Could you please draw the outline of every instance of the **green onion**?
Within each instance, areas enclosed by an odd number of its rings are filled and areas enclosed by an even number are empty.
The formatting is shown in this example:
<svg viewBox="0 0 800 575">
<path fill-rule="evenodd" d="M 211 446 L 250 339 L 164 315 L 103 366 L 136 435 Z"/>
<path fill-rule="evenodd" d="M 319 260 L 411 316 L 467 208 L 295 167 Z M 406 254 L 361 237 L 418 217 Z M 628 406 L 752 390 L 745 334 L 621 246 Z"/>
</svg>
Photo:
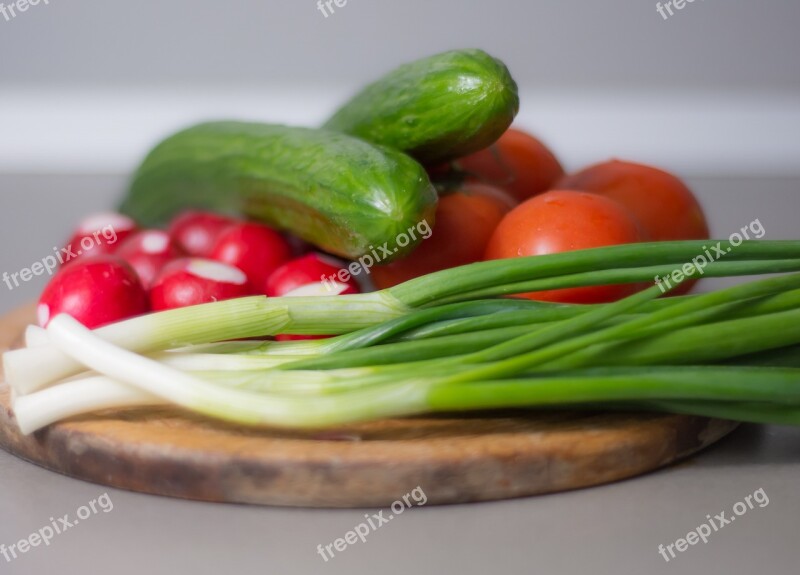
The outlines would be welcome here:
<svg viewBox="0 0 800 575">
<path fill-rule="evenodd" d="M 209 416 L 249 425 L 316 427 L 416 413 L 503 408 L 558 408 L 646 409 L 760 421 L 800 422 L 800 368 L 768 366 L 770 361 L 800 366 L 800 274 L 760 280 L 702 295 L 660 299 L 663 283 L 611 304 L 580 306 L 495 298 L 500 295 L 612 283 L 640 283 L 682 268 L 715 241 L 631 245 L 481 263 L 438 272 L 374 294 L 311 298 L 244 298 L 149 315 L 90 331 L 67 316 L 54 317 L 46 333 L 33 329 L 27 333 L 28 348 L 4 354 L 7 381 L 13 387 L 15 416 L 26 433 L 66 417 L 108 408 L 167 403 Z M 800 271 L 800 241 L 747 241 L 736 247 L 721 241 L 726 258 L 709 263 L 702 272 L 707 277 Z M 324 340 L 296 342 L 230 341 L 279 333 L 340 334 Z"/>
</svg>

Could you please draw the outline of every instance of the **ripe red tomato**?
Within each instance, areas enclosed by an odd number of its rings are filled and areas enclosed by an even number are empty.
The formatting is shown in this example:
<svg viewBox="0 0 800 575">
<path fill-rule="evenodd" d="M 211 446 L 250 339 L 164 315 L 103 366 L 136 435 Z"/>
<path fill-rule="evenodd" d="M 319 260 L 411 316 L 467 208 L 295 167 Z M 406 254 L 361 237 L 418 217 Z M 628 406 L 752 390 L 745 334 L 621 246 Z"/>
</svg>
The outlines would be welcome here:
<svg viewBox="0 0 800 575">
<path fill-rule="evenodd" d="M 456 189 L 442 194 L 437 207 L 432 234 L 426 239 L 408 256 L 385 265 L 375 266 L 372 270 L 373 280 L 377 288 L 382 289 L 396 285 L 413 278 L 437 271 L 471 263 L 481 260 L 487 244 L 498 223 L 516 204 L 515 200 L 502 190 L 483 184 L 466 182 Z"/>
<path fill-rule="evenodd" d="M 478 181 L 503 188 L 520 202 L 548 190 L 565 172 L 555 155 L 538 139 L 521 130 L 510 128 L 499 138 L 497 142 L 488 148 L 457 160 L 454 164 L 455 168 L 465 172 Z"/>
<path fill-rule="evenodd" d="M 628 209 L 640 221 L 645 241 L 659 241 L 705 239 L 710 237 L 708 225 L 699 202 L 689 188 L 676 176 L 654 167 L 618 160 L 612 160 L 591 166 L 564 178 L 557 184 L 559 188 L 581 190 L 599 194 L 617 201 Z M 697 280 L 687 280 L 670 292 L 670 295 L 681 295 L 689 292 Z"/>
<path fill-rule="evenodd" d="M 580 191 L 558 190 L 547 192 L 526 201 L 513 210 L 500 222 L 487 247 L 485 259 L 495 259 L 548 254 L 642 241 L 642 236 L 637 221 L 621 204 L 601 196 Z M 638 291 L 639 285 L 613 285 L 572 288 L 520 294 L 519 297 L 536 300 L 569 303 L 597 303 L 614 301 Z"/>
<path fill-rule="evenodd" d="M 638 219 L 647 240 L 655 241 L 706 239 L 710 237 L 706 220 L 701 207 L 695 196 L 683 182 L 675 176 L 657 168 L 625 161 L 613 160 L 591 166 L 561 179 L 557 185 L 558 189 L 580 190 L 599 194 L 617 201 L 628 209 Z"/>
</svg>

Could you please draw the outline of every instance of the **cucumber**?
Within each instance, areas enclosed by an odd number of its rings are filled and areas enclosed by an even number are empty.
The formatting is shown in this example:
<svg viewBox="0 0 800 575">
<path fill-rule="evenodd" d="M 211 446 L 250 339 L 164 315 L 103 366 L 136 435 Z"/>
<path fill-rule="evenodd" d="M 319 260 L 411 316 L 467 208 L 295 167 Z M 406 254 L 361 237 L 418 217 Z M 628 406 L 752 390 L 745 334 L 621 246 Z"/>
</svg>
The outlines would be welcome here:
<svg viewBox="0 0 800 575">
<path fill-rule="evenodd" d="M 168 137 L 151 151 L 134 175 L 121 211 L 146 226 L 158 226 L 183 209 L 194 208 L 246 215 L 276 228 L 287 230 L 329 252 L 352 259 L 363 255 L 388 242 L 392 256 L 384 254 L 387 261 L 409 253 L 419 240 L 419 234 L 403 247 L 396 240 L 398 236 L 426 220 L 432 227 L 437 195 L 423 167 L 408 156 L 398 151 L 382 148 L 344 134 L 322 130 L 230 121 L 199 124 Z"/>
<path fill-rule="evenodd" d="M 495 142 L 511 124 L 519 108 L 517 86 L 505 65 L 480 49 L 446 52 L 403 65 L 364 89 L 337 111 L 325 124 L 325 128 L 357 136 L 369 141 L 404 151 L 427 165 L 443 163 L 485 148 Z"/>
</svg>

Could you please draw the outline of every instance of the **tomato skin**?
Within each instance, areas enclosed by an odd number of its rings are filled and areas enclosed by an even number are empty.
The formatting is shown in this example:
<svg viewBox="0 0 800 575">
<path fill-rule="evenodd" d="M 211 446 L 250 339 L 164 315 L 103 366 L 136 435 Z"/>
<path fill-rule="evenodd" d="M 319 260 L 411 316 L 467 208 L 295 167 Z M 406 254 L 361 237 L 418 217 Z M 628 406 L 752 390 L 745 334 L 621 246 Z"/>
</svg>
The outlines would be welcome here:
<svg viewBox="0 0 800 575">
<path fill-rule="evenodd" d="M 565 177 L 558 183 L 560 187 L 591 192 L 613 199 L 626 207 L 640 222 L 646 241 L 660 241 L 706 239 L 710 237 L 709 229 L 701 206 L 691 190 L 676 176 L 655 167 L 615 159 L 597 164 Z M 687 280 L 670 292 L 670 296 L 687 294 L 698 280 Z"/>
<path fill-rule="evenodd" d="M 456 168 L 470 175 L 474 180 L 502 188 L 520 202 L 550 189 L 557 180 L 564 175 L 564 170 L 556 157 L 540 140 L 521 130 L 510 128 L 493 145 L 488 148 L 457 160 L 454 164 Z"/>
<path fill-rule="evenodd" d="M 485 256 L 487 260 L 555 253 L 642 241 L 642 237 L 638 222 L 622 205 L 610 199 L 590 193 L 570 190 L 553 190 L 527 200 L 512 211 L 500 222 L 487 247 Z M 641 287 L 638 283 L 625 285 L 595 286 L 526 293 L 516 296 L 535 300 L 566 303 L 600 303 L 618 300 L 637 291 Z"/>
<path fill-rule="evenodd" d="M 488 241 L 500 221 L 516 204 L 515 200 L 502 190 L 481 183 L 465 183 L 451 191 L 446 191 L 441 195 L 437 208 L 433 233 L 426 239 L 408 256 L 385 265 L 374 266 L 371 271 L 374 284 L 380 289 L 391 287 L 413 278 L 444 269 L 476 262 L 482 259 Z"/>
<path fill-rule="evenodd" d="M 561 179 L 558 184 L 559 189 L 573 189 L 595 193 L 614 200 L 626 207 L 639 221 L 648 240 L 655 241 L 706 239 L 710 237 L 707 223 L 700 204 L 689 188 L 676 176 L 655 167 L 615 159 L 588 167 Z"/>
</svg>

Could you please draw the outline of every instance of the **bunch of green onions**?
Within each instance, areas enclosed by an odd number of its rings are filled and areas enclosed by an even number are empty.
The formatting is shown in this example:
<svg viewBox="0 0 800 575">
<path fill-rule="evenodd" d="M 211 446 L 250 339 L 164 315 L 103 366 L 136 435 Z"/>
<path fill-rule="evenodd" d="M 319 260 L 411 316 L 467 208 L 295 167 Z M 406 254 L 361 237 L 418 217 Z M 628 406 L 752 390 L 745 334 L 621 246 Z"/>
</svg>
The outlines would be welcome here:
<svg viewBox="0 0 800 575">
<path fill-rule="evenodd" d="M 701 270 L 705 277 L 781 274 L 705 294 L 663 298 L 664 287 L 654 285 L 618 302 L 594 305 L 564 305 L 501 297 L 519 293 L 584 286 L 650 282 L 684 266 L 706 248 L 702 241 L 639 244 L 478 263 L 431 274 L 383 291 L 350 296 L 274 298 L 250 297 L 161 312 L 90 330 L 64 314 L 53 319 L 46 330 L 29 327 L 25 348 L 5 353 L 3 360 L 17 422 L 25 434 L 62 419 L 109 408 L 166 404 L 240 424 L 314 428 L 387 417 L 426 413 L 505 408 L 577 408 L 662 411 L 758 422 L 800 424 L 800 272 L 800 253 L 800 241 L 747 241 L 738 246 L 722 242 L 726 256 Z M 278 334 L 339 334 L 328 339 L 284 342 L 251 339 Z"/>
</svg>

